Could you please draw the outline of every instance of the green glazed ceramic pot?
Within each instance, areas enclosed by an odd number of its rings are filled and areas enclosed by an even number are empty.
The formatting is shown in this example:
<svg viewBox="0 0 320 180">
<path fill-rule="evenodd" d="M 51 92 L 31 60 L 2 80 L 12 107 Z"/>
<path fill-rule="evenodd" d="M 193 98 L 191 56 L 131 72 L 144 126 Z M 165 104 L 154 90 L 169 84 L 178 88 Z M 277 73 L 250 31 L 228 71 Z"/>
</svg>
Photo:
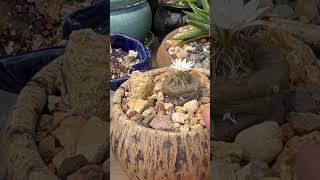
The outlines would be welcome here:
<svg viewBox="0 0 320 180">
<path fill-rule="evenodd" d="M 111 8 L 110 15 L 111 13 L 110 20 L 110 33 L 122 33 L 132 37 L 138 40 L 143 41 L 146 34 L 150 31 L 152 22 L 152 14 L 150 6 L 146 0 L 110 0 L 110 10 Z"/>
</svg>

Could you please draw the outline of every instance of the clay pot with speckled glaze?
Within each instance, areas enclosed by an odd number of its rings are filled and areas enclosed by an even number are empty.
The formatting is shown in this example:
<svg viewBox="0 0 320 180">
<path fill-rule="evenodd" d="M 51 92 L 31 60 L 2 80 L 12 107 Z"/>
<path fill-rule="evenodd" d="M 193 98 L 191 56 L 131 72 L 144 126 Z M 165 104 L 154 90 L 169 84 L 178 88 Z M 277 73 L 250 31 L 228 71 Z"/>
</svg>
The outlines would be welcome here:
<svg viewBox="0 0 320 180">
<path fill-rule="evenodd" d="M 197 180 L 205 180 L 210 179 L 210 134 L 208 129 L 203 129 L 198 131 L 182 132 L 174 132 L 162 131 L 144 127 L 132 121 L 126 116 L 121 107 L 121 102 L 125 94 L 125 90 L 129 87 L 130 80 L 128 80 L 116 91 L 112 102 L 111 125 L 111 148 L 115 157 L 124 171 L 125 171 L 131 180 L 184 180 L 188 179 Z M 168 68 L 162 68 L 146 72 L 153 76 L 155 76 L 168 71 Z"/>
</svg>

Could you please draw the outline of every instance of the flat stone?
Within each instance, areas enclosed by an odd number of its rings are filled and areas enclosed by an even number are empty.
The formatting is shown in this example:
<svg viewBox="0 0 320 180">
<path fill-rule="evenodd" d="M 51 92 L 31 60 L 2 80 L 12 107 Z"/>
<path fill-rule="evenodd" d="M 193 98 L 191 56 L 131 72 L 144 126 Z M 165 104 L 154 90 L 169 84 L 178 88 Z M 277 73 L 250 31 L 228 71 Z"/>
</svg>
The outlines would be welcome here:
<svg viewBox="0 0 320 180">
<path fill-rule="evenodd" d="M 168 115 L 159 115 L 161 116 L 157 116 L 151 121 L 150 126 L 155 129 L 161 130 L 165 130 L 169 131 L 174 129 L 173 123 Z"/>
<path fill-rule="evenodd" d="M 76 150 L 76 146 L 79 138 L 81 128 L 86 122 L 86 121 L 83 117 L 79 116 L 71 116 L 61 122 L 60 126 L 53 132 L 53 135 L 58 139 L 60 143 L 64 148 L 66 150 L 71 152 L 71 153 L 75 151 Z"/>
<path fill-rule="evenodd" d="M 67 177 L 67 180 L 103 180 L 104 176 L 104 173 L 100 166 L 94 165 L 89 165 L 84 167 L 83 167 L 74 173 Z"/>
<path fill-rule="evenodd" d="M 81 154 L 85 156 L 91 164 L 92 163 L 97 163 L 101 162 L 106 154 L 108 148 L 108 144 L 107 144 L 109 139 L 108 124 L 104 121 L 103 121 L 96 117 L 91 117 L 88 121 L 85 126 L 81 129 L 79 141 L 77 147 L 77 154 Z"/>
<path fill-rule="evenodd" d="M 221 161 L 216 161 L 211 163 L 212 165 L 211 164 L 212 179 L 219 180 L 237 180 L 236 171 L 240 169 L 240 165 L 236 163 L 229 163 Z"/>
</svg>

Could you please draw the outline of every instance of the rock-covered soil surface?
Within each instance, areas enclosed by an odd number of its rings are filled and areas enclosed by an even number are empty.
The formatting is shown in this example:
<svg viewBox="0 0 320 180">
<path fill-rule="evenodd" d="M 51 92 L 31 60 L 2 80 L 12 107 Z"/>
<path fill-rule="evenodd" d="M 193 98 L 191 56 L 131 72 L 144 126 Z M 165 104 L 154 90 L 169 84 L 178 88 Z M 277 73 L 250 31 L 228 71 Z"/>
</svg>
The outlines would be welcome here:
<svg viewBox="0 0 320 180">
<path fill-rule="evenodd" d="M 201 68 L 210 69 L 210 43 L 208 39 L 203 39 L 192 42 L 187 43 L 183 45 L 179 45 L 180 41 L 170 39 L 166 41 L 166 49 L 172 58 L 185 59 L 189 62 L 193 62 L 195 68 Z M 180 29 L 179 27 L 179 32 L 183 32 L 183 31 L 187 30 L 182 27 Z"/>
<path fill-rule="evenodd" d="M 263 0 L 260 6 L 270 6 L 272 7 L 266 15 L 278 16 L 281 19 L 277 27 L 285 32 L 277 33 L 273 31 L 262 39 L 275 45 L 280 48 L 287 60 L 289 67 L 289 71 L 288 78 L 291 83 L 290 89 L 286 96 L 287 100 L 285 117 L 281 119 L 265 120 L 265 122 L 259 123 L 244 129 L 239 132 L 233 140 L 228 142 L 219 140 L 215 140 L 211 142 L 211 151 L 213 159 L 213 165 L 212 169 L 214 178 L 224 180 L 229 179 L 288 180 L 293 180 L 297 178 L 297 175 L 304 178 L 309 177 L 308 170 L 314 175 L 311 179 L 319 179 L 318 168 L 320 163 L 319 159 L 320 117 L 320 73 L 319 58 L 316 53 L 319 49 L 317 42 L 319 38 L 319 31 L 314 31 L 319 23 L 319 1 L 291 0 Z M 246 124 L 246 119 L 241 121 L 236 121 L 236 125 Z M 233 118 L 237 120 L 237 114 Z M 283 21 L 283 19 L 289 20 L 291 21 Z"/>
<path fill-rule="evenodd" d="M 94 0 L 74 0 L 70 1 L 64 0 L 47 1 L 43 0 L 1 0 L 0 5 L 0 56 L 7 55 L 13 55 L 31 51 L 56 45 L 65 45 L 66 42 L 62 40 L 62 31 L 63 17 L 78 9 L 89 6 L 93 3 Z"/>
<path fill-rule="evenodd" d="M 162 91 L 163 82 L 166 76 L 171 75 L 170 72 L 163 73 L 154 77 L 136 71 L 132 73 L 130 81 L 130 87 L 125 94 L 125 96 L 122 101 L 122 109 L 131 120 L 145 127 L 165 131 L 184 132 L 200 130 L 205 128 L 205 124 L 202 117 L 202 112 L 205 106 L 210 103 L 209 91 L 210 82 L 208 77 L 200 72 L 194 71 L 191 74 L 200 79 L 201 85 L 201 98 L 198 100 L 191 100 L 179 106 L 165 101 L 165 95 Z"/>
<path fill-rule="evenodd" d="M 126 52 L 119 48 L 120 49 L 112 49 L 110 61 L 111 76 L 111 80 L 128 76 L 130 76 L 130 71 L 129 71 L 131 67 L 139 62 L 139 53 L 133 50 L 128 50 L 130 51 Z"/>
</svg>

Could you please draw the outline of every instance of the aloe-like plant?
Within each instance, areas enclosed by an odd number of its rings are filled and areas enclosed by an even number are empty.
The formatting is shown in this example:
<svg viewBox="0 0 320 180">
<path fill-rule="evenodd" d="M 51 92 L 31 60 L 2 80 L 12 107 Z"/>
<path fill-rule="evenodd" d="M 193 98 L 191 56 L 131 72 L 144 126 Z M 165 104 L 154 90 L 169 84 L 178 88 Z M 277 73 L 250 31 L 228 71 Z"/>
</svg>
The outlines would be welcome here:
<svg viewBox="0 0 320 180">
<path fill-rule="evenodd" d="M 258 0 L 251 0 L 246 3 L 243 2 L 243 0 L 214 0 L 211 5 L 212 20 L 215 30 L 212 35 L 213 44 L 212 45 L 213 58 L 214 62 L 213 67 L 215 73 L 219 75 L 219 73 L 232 78 L 239 76 L 239 72 L 243 71 L 248 73 L 251 69 L 248 67 L 250 56 L 248 49 L 244 48 L 243 39 L 241 39 L 239 35 L 244 29 L 258 25 L 264 25 L 263 21 L 257 20 L 257 18 L 269 7 L 263 8 L 258 8 L 259 2 Z"/>
<path fill-rule="evenodd" d="M 189 0 L 188 0 L 188 4 L 189 4 L 193 11 L 193 12 L 184 11 L 184 12 L 189 18 L 188 23 L 193 26 L 195 28 L 185 32 L 179 33 L 172 38 L 175 40 L 181 40 L 185 43 L 197 40 L 202 38 L 209 37 L 210 33 L 210 15 L 209 17 L 210 10 L 210 6 L 208 0 L 201 0 L 203 8 L 201 9 L 197 7 L 194 3 Z"/>
</svg>

